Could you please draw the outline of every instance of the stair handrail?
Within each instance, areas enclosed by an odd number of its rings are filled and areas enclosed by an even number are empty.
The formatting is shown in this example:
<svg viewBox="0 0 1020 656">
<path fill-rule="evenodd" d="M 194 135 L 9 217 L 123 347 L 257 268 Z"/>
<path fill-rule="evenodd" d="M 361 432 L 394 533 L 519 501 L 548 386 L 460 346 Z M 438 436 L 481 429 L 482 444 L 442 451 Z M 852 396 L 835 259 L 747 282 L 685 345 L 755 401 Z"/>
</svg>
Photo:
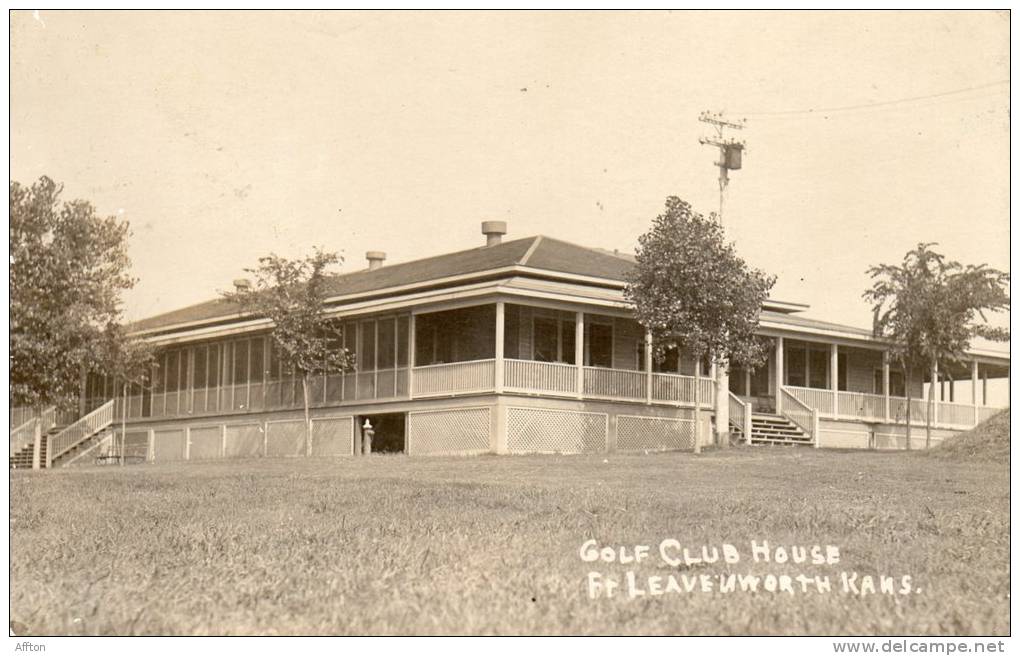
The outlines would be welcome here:
<svg viewBox="0 0 1020 656">
<path fill-rule="evenodd" d="M 39 421 L 38 417 L 33 417 L 16 427 L 10 431 L 10 456 L 12 457 L 22 449 L 32 443 L 34 439 L 36 422 Z"/>
<path fill-rule="evenodd" d="M 87 414 L 65 428 L 49 440 L 47 451 L 47 466 L 80 443 L 113 423 L 114 419 L 114 410 L 115 400 L 110 400 L 98 408 Z"/>
<path fill-rule="evenodd" d="M 781 393 L 783 396 L 782 415 L 795 424 L 811 437 L 814 446 L 818 446 L 818 413 L 817 409 L 812 408 L 792 394 L 786 387 L 781 387 Z M 795 406 L 799 406 L 797 411 L 788 409 L 786 402 L 787 400 L 791 401 Z M 806 418 L 798 416 L 802 414 L 807 414 Z"/>
<path fill-rule="evenodd" d="M 742 400 L 742 399 L 731 391 L 728 391 L 730 408 L 729 422 L 732 426 L 740 430 L 742 434 L 742 439 L 745 444 L 750 444 L 750 432 L 748 427 L 750 424 L 751 404 Z M 734 412 L 735 408 L 738 411 Z"/>
</svg>

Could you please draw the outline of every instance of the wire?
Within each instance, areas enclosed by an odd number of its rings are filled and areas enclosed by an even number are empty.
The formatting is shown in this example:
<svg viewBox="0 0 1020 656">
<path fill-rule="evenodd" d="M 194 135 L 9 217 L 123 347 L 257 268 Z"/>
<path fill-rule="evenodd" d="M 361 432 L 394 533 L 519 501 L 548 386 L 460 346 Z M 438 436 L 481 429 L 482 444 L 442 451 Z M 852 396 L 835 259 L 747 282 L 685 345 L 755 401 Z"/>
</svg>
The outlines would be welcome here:
<svg viewBox="0 0 1020 656">
<path fill-rule="evenodd" d="M 859 110 L 919 101 L 961 94 L 1009 83 L 1010 79 L 1005 79 L 980 85 L 938 93 L 879 102 L 835 107 L 792 110 L 784 110 L 760 112 L 728 112 L 731 114 L 751 117 L 760 116 L 785 116 Z"/>
</svg>

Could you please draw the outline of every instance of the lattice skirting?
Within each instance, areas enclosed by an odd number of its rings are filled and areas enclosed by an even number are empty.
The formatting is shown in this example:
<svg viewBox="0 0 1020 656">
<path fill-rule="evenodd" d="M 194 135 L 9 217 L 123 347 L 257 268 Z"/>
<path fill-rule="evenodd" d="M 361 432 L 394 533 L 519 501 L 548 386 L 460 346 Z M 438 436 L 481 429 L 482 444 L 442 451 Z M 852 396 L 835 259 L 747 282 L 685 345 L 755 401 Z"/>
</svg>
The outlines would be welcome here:
<svg viewBox="0 0 1020 656">
<path fill-rule="evenodd" d="M 183 460 L 185 457 L 186 438 L 184 429 L 178 429 L 174 430 L 157 430 L 154 434 L 154 460 L 159 461 L 164 461 Z"/>
<path fill-rule="evenodd" d="M 464 408 L 436 411 L 410 412 L 408 416 L 408 453 L 412 455 L 464 454 L 484 453 L 490 451 L 490 433 L 491 423 L 490 408 L 485 407 Z"/>
<path fill-rule="evenodd" d="M 694 450 L 696 432 L 694 419 L 683 419 L 617 415 L 617 436 L 616 447 L 618 451 L 653 450 Z"/>
<path fill-rule="evenodd" d="M 597 413 L 517 407 L 509 407 L 507 411 L 507 450 L 512 453 L 575 453 L 602 452 L 607 449 L 608 416 L 603 413 Z"/>
<path fill-rule="evenodd" d="M 222 455 L 222 429 L 218 426 L 210 427 L 198 427 L 190 429 L 189 459 L 193 460 L 212 459 L 220 458 Z"/>
<path fill-rule="evenodd" d="M 321 456 L 353 456 L 354 429 L 354 417 L 334 417 L 329 418 L 312 419 L 312 455 Z"/>
<path fill-rule="evenodd" d="M 129 431 L 125 433 L 124 442 L 124 456 L 130 458 L 139 458 L 148 459 L 148 431 Z"/>
<path fill-rule="evenodd" d="M 246 424 L 242 425 L 227 425 L 225 431 L 224 456 L 228 458 L 253 457 L 263 455 L 264 443 L 264 430 L 261 424 Z"/>
<path fill-rule="evenodd" d="M 305 425 L 303 420 L 289 421 L 267 422 L 266 426 L 267 434 L 266 439 L 268 456 L 272 457 L 305 455 Z"/>
</svg>

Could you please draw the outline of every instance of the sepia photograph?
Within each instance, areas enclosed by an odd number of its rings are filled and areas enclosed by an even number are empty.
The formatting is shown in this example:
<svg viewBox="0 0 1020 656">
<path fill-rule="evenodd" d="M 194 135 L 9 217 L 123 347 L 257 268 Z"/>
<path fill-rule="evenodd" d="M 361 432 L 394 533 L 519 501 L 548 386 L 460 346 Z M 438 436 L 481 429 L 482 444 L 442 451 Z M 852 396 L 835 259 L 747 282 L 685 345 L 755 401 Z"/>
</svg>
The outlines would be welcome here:
<svg viewBox="0 0 1020 656">
<path fill-rule="evenodd" d="M 1010 642 L 1010 10 L 9 10 L 9 648 L 12 653 L 65 649 L 110 654 L 85 636 L 700 636 L 725 645 L 736 636 L 822 638 L 809 652 L 796 639 L 770 643 L 776 653 L 1002 653 Z"/>
</svg>

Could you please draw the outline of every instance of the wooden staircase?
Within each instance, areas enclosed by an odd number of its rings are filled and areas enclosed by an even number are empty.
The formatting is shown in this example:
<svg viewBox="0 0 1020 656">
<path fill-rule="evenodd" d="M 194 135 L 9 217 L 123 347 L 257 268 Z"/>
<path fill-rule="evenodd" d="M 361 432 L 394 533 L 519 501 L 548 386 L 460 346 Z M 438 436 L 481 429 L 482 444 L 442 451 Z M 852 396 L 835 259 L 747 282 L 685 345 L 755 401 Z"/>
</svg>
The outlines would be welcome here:
<svg viewBox="0 0 1020 656">
<path fill-rule="evenodd" d="M 110 401 L 66 426 L 49 424 L 41 436 L 38 460 L 40 467 L 46 467 L 49 453 L 49 466 L 56 467 L 71 461 L 81 454 L 91 449 L 108 435 L 113 421 L 114 401 Z M 11 450 L 9 464 L 9 469 L 31 469 L 35 458 L 34 435 L 26 438 L 26 430 L 11 432 Z M 19 437 L 15 438 L 16 432 Z"/>
<path fill-rule="evenodd" d="M 761 414 L 752 414 L 751 421 L 751 434 L 750 444 L 756 445 L 813 446 L 813 441 L 811 436 L 803 431 L 798 425 L 781 415 Z"/>
</svg>

